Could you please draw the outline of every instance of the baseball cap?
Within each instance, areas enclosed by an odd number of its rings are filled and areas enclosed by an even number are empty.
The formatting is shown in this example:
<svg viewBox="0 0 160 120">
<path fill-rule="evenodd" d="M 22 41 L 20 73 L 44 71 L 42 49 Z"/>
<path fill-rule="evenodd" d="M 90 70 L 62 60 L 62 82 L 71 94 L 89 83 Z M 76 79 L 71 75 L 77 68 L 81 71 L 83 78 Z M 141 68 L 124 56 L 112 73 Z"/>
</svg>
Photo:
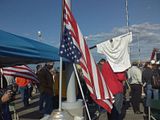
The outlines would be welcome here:
<svg viewBox="0 0 160 120">
<path fill-rule="evenodd" d="M 151 60 L 150 63 L 152 64 L 156 64 L 156 61 L 155 60 Z"/>
</svg>

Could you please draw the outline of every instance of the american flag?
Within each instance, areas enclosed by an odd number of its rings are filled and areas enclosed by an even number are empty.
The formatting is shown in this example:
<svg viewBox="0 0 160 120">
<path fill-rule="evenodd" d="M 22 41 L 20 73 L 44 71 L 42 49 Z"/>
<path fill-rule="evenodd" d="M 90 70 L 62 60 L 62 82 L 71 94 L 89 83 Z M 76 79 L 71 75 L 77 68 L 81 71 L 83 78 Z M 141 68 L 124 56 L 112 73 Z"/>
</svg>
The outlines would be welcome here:
<svg viewBox="0 0 160 120">
<path fill-rule="evenodd" d="M 2 71 L 3 75 L 7 76 L 22 77 L 26 78 L 32 81 L 33 82 L 38 83 L 39 82 L 36 75 L 32 70 L 31 68 L 25 65 L 23 65 L 19 66 L 7 67 L 2 68 Z"/>
<path fill-rule="evenodd" d="M 90 92 L 91 96 L 95 102 L 104 108 L 109 112 L 111 112 L 112 107 L 113 103 L 113 96 L 108 87 L 94 60 L 91 54 L 84 38 L 82 34 L 76 21 L 73 16 L 66 0 L 64 0 L 63 13 L 63 33 L 61 42 L 60 46 L 60 50 L 59 52 L 60 56 L 64 57 L 68 59 L 74 63 L 79 63 L 82 69 L 83 75 L 87 86 Z"/>
</svg>

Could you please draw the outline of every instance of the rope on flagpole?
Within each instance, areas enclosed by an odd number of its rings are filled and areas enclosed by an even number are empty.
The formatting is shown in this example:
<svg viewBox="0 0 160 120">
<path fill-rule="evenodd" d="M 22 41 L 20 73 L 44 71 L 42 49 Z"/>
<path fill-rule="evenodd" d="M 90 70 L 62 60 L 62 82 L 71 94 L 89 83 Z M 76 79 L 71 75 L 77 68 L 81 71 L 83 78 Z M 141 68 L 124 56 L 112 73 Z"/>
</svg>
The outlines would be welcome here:
<svg viewBox="0 0 160 120">
<path fill-rule="evenodd" d="M 73 65 L 74 69 L 77 79 L 78 83 L 81 93 L 83 99 L 86 109 L 89 120 L 91 120 L 90 114 L 88 108 L 84 95 L 80 81 L 78 74 L 77 69 L 74 63 Z"/>
</svg>

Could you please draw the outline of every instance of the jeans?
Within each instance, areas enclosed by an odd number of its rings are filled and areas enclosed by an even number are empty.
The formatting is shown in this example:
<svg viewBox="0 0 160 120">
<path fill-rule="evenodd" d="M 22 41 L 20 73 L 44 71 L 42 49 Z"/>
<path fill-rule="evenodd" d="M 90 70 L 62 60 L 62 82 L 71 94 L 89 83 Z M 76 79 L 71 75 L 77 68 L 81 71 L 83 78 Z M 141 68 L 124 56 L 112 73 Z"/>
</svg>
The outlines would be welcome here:
<svg viewBox="0 0 160 120">
<path fill-rule="evenodd" d="M 51 113 L 53 109 L 53 96 L 48 94 L 49 93 L 44 93 L 46 92 L 42 93 L 40 96 L 39 105 L 39 109 L 42 113 L 43 111 L 43 114 L 51 114 Z"/>
<path fill-rule="evenodd" d="M 32 93 L 33 87 L 30 83 L 28 86 L 28 97 L 31 98 L 32 98 Z"/>
<path fill-rule="evenodd" d="M 44 109 L 43 105 L 44 103 L 45 95 L 42 93 L 40 93 L 39 106 L 39 111 L 42 111 Z"/>
<path fill-rule="evenodd" d="M 115 95 L 115 101 L 114 105 L 119 114 L 121 114 L 122 107 L 123 103 L 123 93 L 119 93 Z"/>
<path fill-rule="evenodd" d="M 22 100 L 24 104 L 24 106 L 28 106 L 29 102 L 28 103 L 29 96 L 28 91 L 28 87 L 26 85 L 25 87 L 21 87 L 19 88 L 22 98 Z"/>
<path fill-rule="evenodd" d="M 115 98 L 115 100 L 112 111 L 111 110 L 111 114 L 108 114 L 108 116 L 109 120 L 122 120 L 121 111 L 122 111 L 123 99 L 123 93 L 119 93 L 114 96 Z"/>
<path fill-rule="evenodd" d="M 159 98 L 159 90 L 157 89 L 153 89 L 151 84 L 149 84 L 148 86 L 147 84 L 146 93 L 147 93 L 146 100 L 146 106 L 150 105 L 149 104 L 149 100 L 151 99 L 158 100 Z"/>
<path fill-rule="evenodd" d="M 11 113 L 9 109 L 9 104 L 7 103 L 3 103 L 2 106 L 2 113 L 3 111 L 2 115 L 4 120 L 12 120 Z"/>
</svg>

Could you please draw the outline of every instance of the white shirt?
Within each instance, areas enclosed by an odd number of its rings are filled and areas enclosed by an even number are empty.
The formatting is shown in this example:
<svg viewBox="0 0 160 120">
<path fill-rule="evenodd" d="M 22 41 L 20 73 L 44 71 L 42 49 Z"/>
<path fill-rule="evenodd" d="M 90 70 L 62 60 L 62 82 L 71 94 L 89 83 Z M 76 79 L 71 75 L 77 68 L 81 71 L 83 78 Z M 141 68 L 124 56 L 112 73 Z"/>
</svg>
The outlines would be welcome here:
<svg viewBox="0 0 160 120">
<path fill-rule="evenodd" d="M 122 72 L 129 68 L 131 66 L 129 53 L 128 50 L 128 45 L 132 40 L 132 34 L 131 32 L 114 38 L 112 38 L 112 42 L 109 40 L 106 41 L 96 45 L 97 49 L 97 52 L 105 55 L 110 65 L 114 72 Z"/>
<path fill-rule="evenodd" d="M 137 66 L 133 66 L 130 68 L 129 69 L 127 72 L 128 76 L 128 80 L 129 84 L 142 84 L 142 72 Z"/>
</svg>

